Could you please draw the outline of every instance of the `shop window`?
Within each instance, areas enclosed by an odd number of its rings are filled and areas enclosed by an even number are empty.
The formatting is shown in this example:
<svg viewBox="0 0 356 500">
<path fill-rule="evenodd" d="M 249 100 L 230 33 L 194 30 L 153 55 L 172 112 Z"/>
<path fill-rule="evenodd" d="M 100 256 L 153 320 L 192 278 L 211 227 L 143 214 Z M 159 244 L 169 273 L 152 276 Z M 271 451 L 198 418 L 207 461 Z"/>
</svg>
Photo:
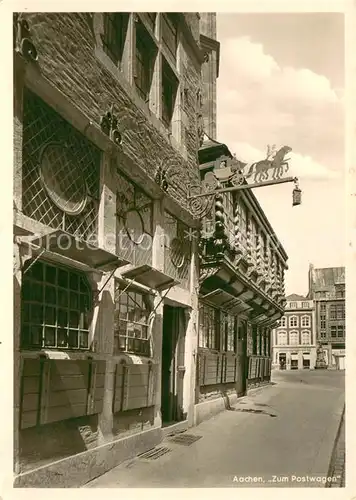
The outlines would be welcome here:
<svg viewBox="0 0 356 500">
<path fill-rule="evenodd" d="M 134 69 L 134 77 L 136 88 L 140 96 L 145 102 L 149 102 L 149 96 L 151 88 L 155 60 L 157 53 L 157 49 L 151 37 L 141 22 L 140 21 L 136 23 L 136 51 Z"/>
<path fill-rule="evenodd" d="M 179 82 L 173 71 L 170 67 L 166 60 L 162 56 L 162 120 L 166 127 L 170 129 L 174 112 L 177 93 L 178 87 Z"/>
<path fill-rule="evenodd" d="M 218 350 L 219 348 L 219 338 L 217 324 L 217 310 L 211 307 L 204 304 L 200 306 L 199 311 L 199 347 Z"/>
<path fill-rule="evenodd" d="M 222 347 L 224 351 L 234 352 L 236 351 L 237 321 L 235 317 L 225 312 L 221 311 L 220 314 L 220 330 L 222 338 L 222 342 L 223 346 Z"/>
<path fill-rule="evenodd" d="M 104 32 L 102 37 L 103 45 L 103 49 L 113 62 L 117 65 L 121 63 L 124 47 L 129 17 L 129 13 L 104 13 Z"/>
<path fill-rule="evenodd" d="M 92 299 L 90 286 L 85 275 L 76 271 L 53 265 L 43 261 L 37 261 L 28 264 L 23 273 L 22 291 L 21 342 L 22 348 L 29 349 L 89 349 L 89 325 L 92 308 Z"/>
<path fill-rule="evenodd" d="M 135 291 L 123 291 L 117 284 L 115 292 L 115 322 L 114 333 L 115 345 L 114 350 L 115 354 L 122 352 L 128 352 L 146 356 L 150 356 L 149 327 L 149 316 L 151 311 L 148 300 L 146 295 Z"/>
</svg>

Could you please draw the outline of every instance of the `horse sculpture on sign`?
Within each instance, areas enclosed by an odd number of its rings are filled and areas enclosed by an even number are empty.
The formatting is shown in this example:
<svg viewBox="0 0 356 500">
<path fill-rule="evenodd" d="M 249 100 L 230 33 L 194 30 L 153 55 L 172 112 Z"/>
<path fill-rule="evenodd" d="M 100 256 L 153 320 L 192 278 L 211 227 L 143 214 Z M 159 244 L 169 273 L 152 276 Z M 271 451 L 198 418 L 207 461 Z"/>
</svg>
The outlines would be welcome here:
<svg viewBox="0 0 356 500">
<path fill-rule="evenodd" d="M 266 159 L 253 163 L 250 167 L 248 171 L 244 176 L 246 179 L 254 175 L 254 182 L 261 182 L 269 178 L 268 172 L 273 169 L 272 179 L 280 179 L 283 174 L 288 171 L 289 167 L 288 162 L 291 159 L 287 158 L 286 160 L 285 156 L 293 150 L 289 146 L 285 146 L 281 147 L 277 152 L 274 145 L 271 149 L 268 145 L 267 151 L 267 155 Z M 284 173 L 284 167 L 286 168 Z"/>
</svg>

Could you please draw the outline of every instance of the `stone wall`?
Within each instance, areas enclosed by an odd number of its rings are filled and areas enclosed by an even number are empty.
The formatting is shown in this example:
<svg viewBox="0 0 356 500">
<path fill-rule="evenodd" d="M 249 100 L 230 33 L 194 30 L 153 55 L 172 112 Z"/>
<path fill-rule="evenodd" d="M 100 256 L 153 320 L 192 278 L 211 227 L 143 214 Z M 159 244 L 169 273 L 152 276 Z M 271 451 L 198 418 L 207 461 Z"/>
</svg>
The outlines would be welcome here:
<svg viewBox="0 0 356 500">
<path fill-rule="evenodd" d="M 181 188 L 189 183 L 198 181 L 198 169 L 196 153 L 198 143 L 190 138 L 195 136 L 196 110 L 195 97 L 200 87 L 200 65 L 187 43 L 183 43 L 183 62 L 184 74 L 180 73 L 185 87 L 178 90 L 187 96 L 182 106 L 185 118 L 182 126 L 189 130 L 189 138 L 186 144 L 176 144 L 165 130 L 162 123 L 150 112 L 131 87 L 129 83 L 123 88 L 122 76 L 118 70 L 116 79 L 97 55 L 99 33 L 95 33 L 102 24 L 98 18 L 102 13 L 29 13 L 24 16 L 31 28 L 32 40 L 38 52 L 38 62 L 34 63 L 40 73 L 54 85 L 95 124 L 99 124 L 101 116 L 108 111 L 110 106 L 114 104 L 114 110 L 119 120 L 119 128 L 123 135 L 123 151 L 143 170 L 153 179 L 159 162 L 170 162 L 174 167 L 175 173 L 169 193 L 177 202 L 186 207 L 185 191 Z M 181 153 L 187 149 L 187 160 L 183 159 Z"/>
</svg>

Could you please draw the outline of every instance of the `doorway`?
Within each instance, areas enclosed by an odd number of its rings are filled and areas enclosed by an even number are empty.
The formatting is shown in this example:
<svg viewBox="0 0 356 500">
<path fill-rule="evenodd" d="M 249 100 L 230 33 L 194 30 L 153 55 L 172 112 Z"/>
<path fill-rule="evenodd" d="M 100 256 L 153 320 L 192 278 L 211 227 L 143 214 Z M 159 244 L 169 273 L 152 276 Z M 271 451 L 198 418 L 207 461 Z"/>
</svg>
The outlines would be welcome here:
<svg viewBox="0 0 356 500">
<path fill-rule="evenodd" d="M 183 389 L 184 367 L 185 323 L 185 319 L 184 308 L 164 305 L 163 318 L 163 326 L 162 349 L 161 405 L 162 421 L 163 425 L 169 425 L 184 419 L 183 408 Z"/>
<path fill-rule="evenodd" d="M 237 341 L 237 366 L 236 387 L 236 391 L 238 396 L 245 395 L 247 387 L 248 371 L 247 346 L 247 322 L 240 319 L 238 320 Z"/>
<path fill-rule="evenodd" d="M 286 353 L 280 353 L 279 356 L 279 365 L 281 370 L 286 369 Z"/>
</svg>

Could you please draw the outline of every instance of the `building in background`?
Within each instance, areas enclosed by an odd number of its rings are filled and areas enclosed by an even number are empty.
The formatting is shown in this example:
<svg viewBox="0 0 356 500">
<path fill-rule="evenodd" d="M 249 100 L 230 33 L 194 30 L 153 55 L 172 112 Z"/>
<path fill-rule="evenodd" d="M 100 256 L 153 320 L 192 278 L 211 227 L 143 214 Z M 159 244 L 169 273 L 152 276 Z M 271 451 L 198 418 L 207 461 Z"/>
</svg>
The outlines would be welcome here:
<svg viewBox="0 0 356 500">
<path fill-rule="evenodd" d="M 214 205 L 202 218 L 202 230 L 199 244 L 200 258 L 198 361 L 195 397 L 196 407 L 195 414 L 197 423 L 226 406 L 226 398 L 232 405 L 239 395 L 245 394 L 246 388 L 270 381 L 271 365 L 271 328 L 282 315 L 284 304 L 284 274 L 287 267 L 287 255 L 251 189 L 234 193 L 229 192 L 215 197 Z M 216 79 L 218 75 L 219 47 L 216 41 L 215 15 L 202 13 L 203 35 L 201 39 L 202 48 L 206 51 L 203 67 L 203 105 L 205 121 L 203 141 L 199 150 L 200 175 L 203 180 L 207 173 L 212 173 L 221 180 L 221 185 L 225 186 L 223 179 L 231 175 L 231 162 L 238 166 L 239 162 L 231 153 L 227 145 L 218 142 L 216 138 Z"/>
<path fill-rule="evenodd" d="M 317 342 L 320 342 L 323 348 L 325 361 L 329 368 L 345 369 L 345 338 L 346 334 L 345 327 L 345 267 L 316 268 L 311 264 L 309 270 L 309 292 L 308 297 L 314 300 L 315 305 L 316 321 Z"/>
<path fill-rule="evenodd" d="M 205 59 L 200 47 L 200 13 L 98 13 L 30 13 L 14 16 L 14 312 L 15 485 L 20 486 L 79 486 L 127 459 L 156 446 L 173 427 L 183 430 L 194 423 L 198 296 L 198 274 L 197 241 L 185 237 L 200 224 L 188 207 L 186 185 L 200 181 L 197 155 L 203 126 L 201 69 Z"/>
<path fill-rule="evenodd" d="M 273 331 L 273 349 L 272 358 L 273 368 L 290 370 L 297 369 L 314 369 L 316 362 L 316 339 L 315 316 L 315 308 L 313 300 L 297 294 L 292 294 L 286 297 L 285 311 L 277 326 Z"/>
</svg>

